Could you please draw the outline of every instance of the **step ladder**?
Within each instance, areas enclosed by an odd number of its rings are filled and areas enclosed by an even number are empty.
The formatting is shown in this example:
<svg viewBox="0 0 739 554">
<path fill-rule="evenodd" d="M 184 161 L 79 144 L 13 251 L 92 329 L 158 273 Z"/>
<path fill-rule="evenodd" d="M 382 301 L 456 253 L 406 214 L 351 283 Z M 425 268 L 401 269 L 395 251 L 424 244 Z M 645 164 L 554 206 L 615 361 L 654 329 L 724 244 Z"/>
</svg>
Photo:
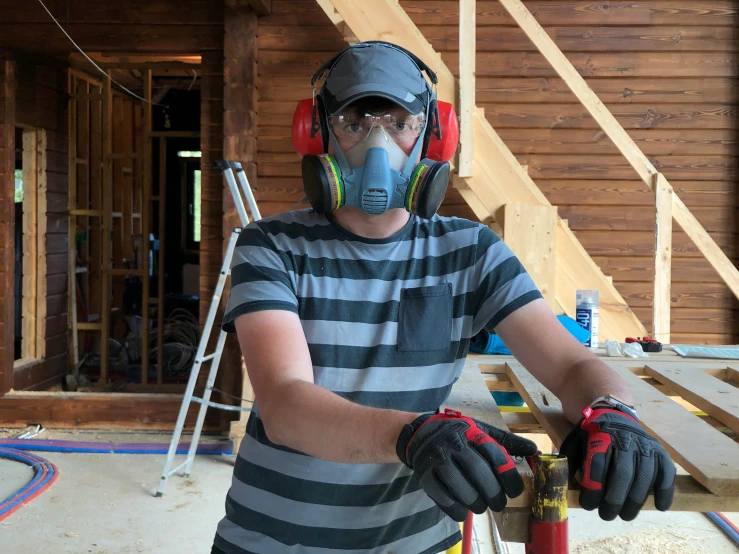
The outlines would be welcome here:
<svg viewBox="0 0 739 554">
<path fill-rule="evenodd" d="M 220 330 L 215 350 L 209 354 L 205 354 L 211 335 L 230 268 L 235 246 L 242 229 L 237 227 L 231 234 L 213 297 L 191 371 L 157 491 L 155 497 L 161 497 L 164 493 L 169 477 L 184 467 L 184 477 L 190 475 L 208 407 L 231 411 L 250 411 L 250 408 L 222 404 L 210 400 L 227 333 Z M 214 166 L 223 172 L 233 199 L 242 227 L 248 224 L 249 220 L 234 173 L 237 177 L 254 220 L 260 220 L 261 216 L 243 168 L 239 162 L 217 161 Z M 200 404 L 196 423 L 186 459 L 176 467 L 172 468 L 188 411 L 192 402 Z M 194 390 L 197 383 L 202 364 L 211 361 L 211 365 L 202 398 L 194 396 Z"/>
</svg>

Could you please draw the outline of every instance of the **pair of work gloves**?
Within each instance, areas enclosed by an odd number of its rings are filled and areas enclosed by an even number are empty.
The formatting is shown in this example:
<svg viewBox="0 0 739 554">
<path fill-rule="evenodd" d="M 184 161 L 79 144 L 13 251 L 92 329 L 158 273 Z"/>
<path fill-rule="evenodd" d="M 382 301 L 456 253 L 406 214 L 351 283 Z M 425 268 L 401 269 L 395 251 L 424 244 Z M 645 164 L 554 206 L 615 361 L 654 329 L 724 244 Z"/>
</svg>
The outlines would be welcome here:
<svg viewBox="0 0 739 554">
<path fill-rule="evenodd" d="M 469 511 L 480 514 L 487 510 L 502 511 L 507 503 L 507 497 L 515 498 L 523 492 L 524 484 L 511 456 L 534 456 L 538 447 L 531 441 L 448 409 L 444 413 L 423 415 L 404 427 L 397 441 L 396 450 L 401 461 L 415 472 L 424 490 L 446 514 L 457 521 L 464 521 Z M 650 491 L 654 493 L 655 507 L 662 512 L 670 508 L 673 499 L 676 473 L 674 464 L 660 443 L 646 432 L 637 420 L 619 410 L 586 408 L 581 419 L 567 436 L 559 452 L 567 457 L 571 476 L 582 470 L 580 505 L 587 510 L 598 509 L 601 519 L 612 520 L 619 516 L 626 521 L 635 519 L 645 502 Z"/>
</svg>

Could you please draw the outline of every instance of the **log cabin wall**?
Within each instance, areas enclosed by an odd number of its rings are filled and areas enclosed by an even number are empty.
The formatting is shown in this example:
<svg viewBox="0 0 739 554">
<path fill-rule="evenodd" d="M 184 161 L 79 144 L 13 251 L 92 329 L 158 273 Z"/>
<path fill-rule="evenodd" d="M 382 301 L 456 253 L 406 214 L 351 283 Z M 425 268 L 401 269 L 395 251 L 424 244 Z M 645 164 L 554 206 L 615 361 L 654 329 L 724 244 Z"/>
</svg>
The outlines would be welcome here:
<svg viewBox="0 0 739 554">
<path fill-rule="evenodd" d="M 2 143 L 3 163 L 0 177 L 3 181 L 2 200 L 3 273 L 0 279 L 4 287 L 0 299 L 3 312 L 3 342 L 0 346 L 0 373 L 3 377 L 0 392 L 5 392 L 11 388 L 19 390 L 46 386 L 66 372 L 66 339 L 67 287 L 66 264 L 67 230 L 67 169 L 66 72 L 56 60 L 42 61 L 21 56 L 13 56 L 13 61 L 2 63 L 4 87 L 2 91 Z M 43 357 L 38 361 L 22 365 L 14 370 L 13 345 L 14 341 L 13 326 L 14 317 L 13 298 L 14 243 L 13 230 L 15 223 L 13 173 L 15 167 L 15 150 L 22 146 L 14 142 L 15 126 L 31 127 L 45 131 L 45 149 L 39 152 L 39 159 L 46 161 L 45 179 L 40 173 L 38 187 L 39 224 L 46 253 L 46 269 L 37 277 L 44 280 L 37 290 L 45 291 L 38 301 L 44 303 L 37 313 L 45 315 L 45 328 L 42 347 Z"/>
<path fill-rule="evenodd" d="M 657 0 L 651 1 L 527 0 L 527 6 L 657 168 L 664 173 L 690 209 L 731 259 L 736 259 L 737 158 L 739 38 L 737 34 L 737 0 Z M 488 119 L 553 204 L 606 274 L 613 276 L 614 283 L 647 328 L 651 328 L 654 233 L 654 197 L 586 111 L 497 1 L 477 1 L 477 104 L 485 108 Z M 259 19 L 259 116 L 258 197 L 264 216 L 284 210 L 302 197 L 299 160 L 291 145 L 290 124 L 296 100 L 311 96 L 310 77 L 322 62 L 347 44 L 317 4 L 295 0 L 272 0 L 272 15 Z M 736 343 L 736 302 L 732 294 L 678 226 L 673 233 L 672 342 Z M 458 63 L 458 2 L 454 0 L 401 0 L 401 4 L 456 75 Z M 474 218 L 455 191 L 449 191 L 442 213 Z"/>
</svg>

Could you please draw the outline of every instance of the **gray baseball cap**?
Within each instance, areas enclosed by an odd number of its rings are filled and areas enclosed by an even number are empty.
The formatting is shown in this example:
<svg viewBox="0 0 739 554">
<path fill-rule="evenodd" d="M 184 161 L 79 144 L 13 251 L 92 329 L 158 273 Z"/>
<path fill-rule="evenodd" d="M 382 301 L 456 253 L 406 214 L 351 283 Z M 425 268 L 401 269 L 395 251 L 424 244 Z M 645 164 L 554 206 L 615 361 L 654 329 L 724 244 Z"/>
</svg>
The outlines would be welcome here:
<svg viewBox="0 0 739 554">
<path fill-rule="evenodd" d="M 371 42 L 354 44 L 340 54 L 331 67 L 320 93 L 328 114 L 333 115 L 351 103 L 364 97 L 378 96 L 391 100 L 411 113 L 416 114 L 427 109 L 432 95 L 431 88 L 417 65 L 405 51 L 388 43 Z"/>
</svg>

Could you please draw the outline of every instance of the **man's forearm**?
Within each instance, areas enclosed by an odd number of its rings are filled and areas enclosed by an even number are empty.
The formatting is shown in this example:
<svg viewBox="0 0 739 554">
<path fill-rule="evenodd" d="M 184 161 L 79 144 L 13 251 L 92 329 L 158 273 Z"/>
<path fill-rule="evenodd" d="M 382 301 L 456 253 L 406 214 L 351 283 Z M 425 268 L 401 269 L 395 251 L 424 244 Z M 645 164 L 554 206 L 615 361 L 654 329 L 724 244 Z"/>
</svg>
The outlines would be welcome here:
<svg viewBox="0 0 739 554">
<path fill-rule="evenodd" d="M 574 423 L 580 419 L 582 410 L 600 396 L 611 394 L 618 397 L 627 402 L 632 402 L 632 396 L 628 384 L 614 371 L 599 359 L 594 356 L 582 360 L 573 366 L 561 390 L 556 392 L 562 404 L 565 416 Z"/>
<path fill-rule="evenodd" d="M 404 425 L 413 421 L 419 414 L 392 410 L 372 408 L 353 403 L 317 385 L 304 381 L 297 380 L 281 385 L 276 394 L 280 403 L 259 405 L 268 436 L 272 441 L 318 458 L 344 463 L 389 463 L 398 461 L 395 449 L 397 439 Z"/>
</svg>

